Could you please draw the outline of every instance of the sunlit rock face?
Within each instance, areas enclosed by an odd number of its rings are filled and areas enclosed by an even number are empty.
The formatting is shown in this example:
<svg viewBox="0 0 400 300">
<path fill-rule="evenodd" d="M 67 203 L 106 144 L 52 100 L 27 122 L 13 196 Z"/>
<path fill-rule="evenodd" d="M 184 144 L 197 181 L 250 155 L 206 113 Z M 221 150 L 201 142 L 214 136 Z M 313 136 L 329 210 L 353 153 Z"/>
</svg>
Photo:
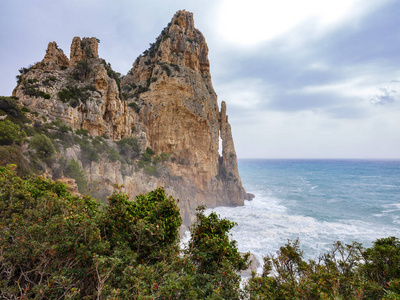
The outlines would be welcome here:
<svg viewBox="0 0 400 300">
<path fill-rule="evenodd" d="M 49 43 L 45 58 L 21 75 L 19 82 L 13 93 L 20 103 L 49 120 L 59 119 L 74 129 L 84 128 L 93 136 L 106 136 L 115 141 L 125 137 L 136 136 L 143 150 L 148 146 L 157 154 L 170 153 L 170 160 L 163 163 L 164 171 L 156 178 L 132 167 L 122 173 L 120 163 L 107 161 L 106 157 L 86 168 L 89 181 L 103 182 L 110 190 L 113 183 L 124 184 L 124 189 L 131 197 L 163 185 L 169 194 L 178 199 L 184 223 L 188 225 L 192 221 L 196 206 L 204 204 L 211 208 L 220 205 L 242 205 L 247 195 L 242 186 L 238 171 L 236 154 L 224 101 L 219 109 L 216 94 L 212 86 L 208 56 L 208 49 L 204 36 L 195 28 L 192 12 L 178 11 L 156 40 L 153 45 L 134 61 L 132 68 L 126 76 L 121 77 L 112 70 L 110 65 L 98 57 L 98 40 L 94 38 L 83 38 L 75 37 L 72 42 L 69 60 L 55 42 Z M 79 97 L 67 99 L 68 92 L 78 92 Z M 222 158 L 219 154 L 219 138 L 222 139 Z M 40 97 L 31 89 L 43 92 Z"/>
</svg>

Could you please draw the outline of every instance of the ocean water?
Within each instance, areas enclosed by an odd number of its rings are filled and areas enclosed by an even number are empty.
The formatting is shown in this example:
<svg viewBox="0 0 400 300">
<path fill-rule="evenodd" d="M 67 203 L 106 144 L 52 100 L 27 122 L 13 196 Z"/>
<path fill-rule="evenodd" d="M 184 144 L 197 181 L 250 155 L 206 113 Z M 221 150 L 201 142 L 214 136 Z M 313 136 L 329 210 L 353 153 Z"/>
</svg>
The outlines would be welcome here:
<svg viewBox="0 0 400 300">
<path fill-rule="evenodd" d="M 236 240 L 240 251 L 251 251 L 260 261 L 268 254 L 273 254 L 288 241 L 298 238 L 306 259 L 316 259 L 318 255 L 331 249 L 332 244 L 338 241 L 349 243 L 356 241 L 369 248 L 377 238 L 392 236 L 400 237 L 400 160 L 281 160 L 239 159 L 239 170 L 243 185 L 247 191 L 257 196 L 251 201 L 245 201 L 245 205 L 240 207 L 218 207 L 212 210 L 221 216 L 239 224 L 231 230 L 232 238 Z"/>
</svg>

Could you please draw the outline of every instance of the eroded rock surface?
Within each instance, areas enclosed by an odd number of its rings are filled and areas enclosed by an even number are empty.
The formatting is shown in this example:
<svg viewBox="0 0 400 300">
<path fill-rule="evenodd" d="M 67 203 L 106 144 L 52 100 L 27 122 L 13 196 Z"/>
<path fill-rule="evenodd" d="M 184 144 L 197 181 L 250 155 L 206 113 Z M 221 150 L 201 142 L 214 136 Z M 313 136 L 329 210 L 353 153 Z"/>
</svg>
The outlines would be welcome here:
<svg viewBox="0 0 400 300">
<path fill-rule="evenodd" d="M 242 205 L 247 195 L 242 185 L 238 171 L 237 158 L 226 111 L 226 103 L 222 102 L 220 111 L 218 105 L 217 96 L 212 86 L 207 44 L 201 32 L 195 28 L 192 12 L 178 11 L 150 48 L 137 58 L 128 74 L 121 77 L 98 55 L 98 39 L 74 37 L 69 60 L 54 42 L 50 42 L 44 59 L 22 75 L 13 93 L 19 102 L 48 121 L 58 119 L 75 129 L 84 128 L 93 136 L 105 136 L 114 141 L 133 136 L 138 138 L 143 152 L 148 146 L 157 154 L 170 153 L 170 160 L 163 163 L 164 170 L 159 177 L 149 176 L 133 167 L 121 171 L 121 164 L 103 159 L 85 167 L 90 182 L 100 182 L 111 191 L 113 183 L 123 184 L 126 191 L 131 197 L 163 185 L 169 194 L 178 199 L 185 225 L 192 222 L 196 206 L 204 204 L 211 208 L 220 205 Z M 222 157 L 218 154 L 220 136 L 222 140 Z M 66 148 L 67 157 L 78 157 Z"/>
</svg>

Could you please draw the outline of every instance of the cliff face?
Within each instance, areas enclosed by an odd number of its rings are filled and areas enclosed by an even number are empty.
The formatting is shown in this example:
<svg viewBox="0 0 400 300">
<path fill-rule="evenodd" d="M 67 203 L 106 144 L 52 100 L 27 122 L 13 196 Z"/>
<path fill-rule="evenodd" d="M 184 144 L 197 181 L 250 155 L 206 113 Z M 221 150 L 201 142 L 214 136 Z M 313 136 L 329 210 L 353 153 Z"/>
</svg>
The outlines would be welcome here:
<svg viewBox="0 0 400 300">
<path fill-rule="evenodd" d="M 221 112 L 218 107 L 217 96 L 212 86 L 208 56 L 208 48 L 203 35 L 195 28 L 192 13 L 179 11 L 150 48 L 136 59 L 130 72 L 122 77 L 111 69 L 111 66 L 98 57 L 98 39 L 74 37 L 71 47 L 70 58 L 67 58 L 54 42 L 50 42 L 44 59 L 22 75 L 13 93 L 20 103 L 40 115 L 32 118 L 44 117 L 49 120 L 58 119 L 75 129 L 84 128 L 93 136 L 106 136 L 115 141 L 132 136 L 137 138 L 143 151 L 148 146 L 157 154 L 170 153 L 170 160 L 163 163 L 163 173 L 157 177 L 149 176 L 131 166 L 121 174 L 121 165 L 103 159 L 97 162 L 92 162 L 85 170 L 90 181 L 100 181 L 110 186 L 115 182 L 123 185 L 130 196 L 153 189 L 159 185 L 164 185 L 168 193 L 181 200 L 179 203 L 185 225 L 190 223 L 196 207 L 202 204 L 212 207 L 219 205 L 242 205 L 247 195 L 242 186 L 237 167 L 237 160 L 230 127 L 226 113 L 226 104 L 222 101 Z M 65 149 L 67 158 L 81 149 Z M 219 138 L 222 138 L 222 157 L 219 156 Z"/>
</svg>

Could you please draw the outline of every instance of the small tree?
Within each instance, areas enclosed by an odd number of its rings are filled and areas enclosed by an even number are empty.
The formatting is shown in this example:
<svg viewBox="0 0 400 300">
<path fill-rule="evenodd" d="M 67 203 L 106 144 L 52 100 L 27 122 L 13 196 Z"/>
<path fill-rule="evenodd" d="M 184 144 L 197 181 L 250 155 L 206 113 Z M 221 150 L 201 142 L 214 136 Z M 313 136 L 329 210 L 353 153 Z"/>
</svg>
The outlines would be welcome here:
<svg viewBox="0 0 400 300">
<path fill-rule="evenodd" d="M 197 220 L 191 228 L 191 239 L 188 246 L 187 253 L 190 259 L 195 266 L 195 285 L 201 299 L 205 299 L 210 296 L 213 299 L 239 299 L 241 295 L 240 284 L 240 276 L 236 273 L 248 267 L 248 263 L 249 252 L 242 256 L 238 249 L 236 240 L 231 240 L 228 233 L 236 224 L 226 219 L 220 219 L 218 215 L 213 211 L 209 216 L 204 215 L 205 206 L 200 206 L 197 210 L 196 216 Z"/>
<path fill-rule="evenodd" d="M 83 193 L 87 191 L 87 181 L 85 172 L 81 168 L 78 163 L 78 162 L 73 159 L 68 163 L 68 164 L 64 174 L 65 175 L 74 179 L 78 187 L 79 193 Z"/>
<path fill-rule="evenodd" d="M 18 144 L 23 140 L 26 136 L 25 132 L 21 130 L 20 126 L 11 122 L 10 120 L 1 120 L 0 123 L 0 145 L 10 145 L 15 143 Z"/>
<path fill-rule="evenodd" d="M 374 282 L 376 286 L 371 286 L 370 291 L 369 289 L 370 296 L 375 296 L 379 298 L 383 296 L 385 290 L 389 290 L 393 293 L 397 293 L 398 299 L 400 298 L 400 242 L 398 238 L 394 237 L 389 237 L 376 240 L 373 244 L 373 247 L 367 249 L 363 252 L 363 256 L 366 262 L 361 266 L 364 276 L 367 278 L 368 282 Z"/>
<path fill-rule="evenodd" d="M 179 228 L 182 221 L 180 216 L 179 209 L 173 198 L 167 196 L 163 188 L 159 188 L 144 195 L 140 195 L 136 197 L 135 201 L 130 201 L 127 195 L 122 193 L 115 193 L 108 198 L 109 204 L 106 213 L 106 227 L 105 231 L 111 242 L 113 248 L 121 246 L 127 247 L 136 253 L 139 262 L 156 262 L 170 257 L 171 253 L 177 253 L 177 247 L 179 239 Z"/>
<path fill-rule="evenodd" d="M 140 151 L 140 146 L 137 140 L 137 138 L 133 137 L 126 137 L 116 142 L 119 149 L 120 154 L 124 156 L 125 158 L 132 159 L 139 157 Z"/>
<path fill-rule="evenodd" d="M 36 150 L 39 157 L 42 158 L 49 158 L 55 153 L 55 149 L 53 144 L 51 140 L 46 135 L 42 134 L 36 134 L 31 138 L 30 143 L 31 147 Z"/>
</svg>

